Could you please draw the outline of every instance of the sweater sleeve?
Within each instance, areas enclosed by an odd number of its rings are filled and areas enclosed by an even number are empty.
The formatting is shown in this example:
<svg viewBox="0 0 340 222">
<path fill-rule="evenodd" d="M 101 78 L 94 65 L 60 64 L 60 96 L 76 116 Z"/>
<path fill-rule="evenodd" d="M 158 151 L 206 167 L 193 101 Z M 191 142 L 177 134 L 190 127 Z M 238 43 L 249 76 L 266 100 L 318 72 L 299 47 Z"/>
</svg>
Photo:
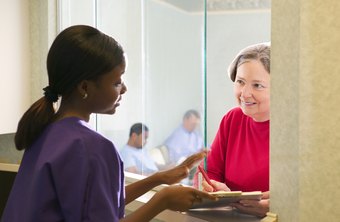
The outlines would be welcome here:
<svg viewBox="0 0 340 222">
<path fill-rule="evenodd" d="M 228 123 L 228 114 L 226 114 L 221 121 L 218 131 L 212 144 L 211 147 L 210 151 L 207 158 L 207 173 L 210 178 L 220 182 L 225 182 L 224 175 L 226 163 L 225 164 L 226 159 L 225 158 L 227 150 L 227 140 L 229 132 Z"/>
</svg>

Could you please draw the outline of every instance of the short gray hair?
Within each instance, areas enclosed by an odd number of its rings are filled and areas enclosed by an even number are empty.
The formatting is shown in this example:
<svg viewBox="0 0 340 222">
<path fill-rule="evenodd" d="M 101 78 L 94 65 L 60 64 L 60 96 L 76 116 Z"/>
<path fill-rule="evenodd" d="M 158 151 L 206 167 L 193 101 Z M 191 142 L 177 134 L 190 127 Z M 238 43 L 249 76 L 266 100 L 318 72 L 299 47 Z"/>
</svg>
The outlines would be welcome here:
<svg viewBox="0 0 340 222">
<path fill-rule="evenodd" d="M 236 77 L 237 72 L 237 68 L 244 63 L 249 61 L 252 60 L 256 60 L 261 62 L 268 73 L 270 73 L 270 43 L 261 43 L 253 45 L 252 45 L 245 48 L 239 52 L 230 65 L 228 69 L 228 74 L 231 80 L 234 82 Z"/>
<path fill-rule="evenodd" d="M 198 111 L 193 109 L 189 109 L 191 110 L 186 111 L 183 117 L 183 119 L 187 119 L 191 117 L 191 116 L 195 116 L 196 118 L 200 119 L 200 115 Z"/>
</svg>

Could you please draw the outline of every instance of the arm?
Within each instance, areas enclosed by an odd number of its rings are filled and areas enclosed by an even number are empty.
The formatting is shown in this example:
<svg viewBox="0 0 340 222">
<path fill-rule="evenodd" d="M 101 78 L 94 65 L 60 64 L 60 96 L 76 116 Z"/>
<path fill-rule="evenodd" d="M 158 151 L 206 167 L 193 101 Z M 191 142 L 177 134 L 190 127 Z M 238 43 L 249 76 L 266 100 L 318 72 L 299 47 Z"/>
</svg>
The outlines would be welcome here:
<svg viewBox="0 0 340 222">
<path fill-rule="evenodd" d="M 207 167 L 206 171 L 209 177 L 214 180 L 217 181 L 221 182 L 225 182 L 225 178 L 224 177 L 225 175 L 226 159 L 225 159 L 227 151 L 227 139 L 229 135 L 229 133 L 228 128 L 224 125 L 226 125 L 226 119 L 225 116 L 222 120 L 217 133 L 211 146 L 210 152 L 209 153 L 207 157 Z"/>
<path fill-rule="evenodd" d="M 205 198 L 213 200 L 217 199 L 213 196 L 212 196 L 205 192 L 200 191 L 190 187 L 176 186 L 169 186 L 160 191 L 151 198 L 151 200 L 135 211 L 126 217 L 119 221 L 124 222 L 128 222 L 132 221 L 145 222 L 150 221 L 154 217 L 165 209 L 169 209 L 175 211 L 185 211 L 189 209 L 195 202 L 201 202 Z"/>
<path fill-rule="evenodd" d="M 125 194 L 126 192 L 125 203 L 126 205 L 147 192 L 153 188 L 161 184 L 162 184 L 162 176 L 160 172 L 152 175 L 136 182 L 130 184 L 125 187 Z"/>
<path fill-rule="evenodd" d="M 169 185 L 180 182 L 184 178 L 188 176 L 189 171 L 198 161 L 202 160 L 206 153 L 207 152 L 203 151 L 198 153 L 194 154 L 189 157 L 179 165 L 169 170 L 158 172 L 146 178 L 126 186 L 125 191 L 126 193 L 125 204 L 129 203 L 150 190 L 155 187 L 161 184 L 169 184 Z"/>
</svg>

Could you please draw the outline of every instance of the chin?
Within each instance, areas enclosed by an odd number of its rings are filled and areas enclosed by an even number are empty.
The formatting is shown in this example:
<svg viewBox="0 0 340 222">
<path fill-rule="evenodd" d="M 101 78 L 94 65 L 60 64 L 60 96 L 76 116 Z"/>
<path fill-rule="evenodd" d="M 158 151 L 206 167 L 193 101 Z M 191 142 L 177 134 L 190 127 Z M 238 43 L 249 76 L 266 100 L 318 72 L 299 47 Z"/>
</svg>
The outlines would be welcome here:
<svg viewBox="0 0 340 222">
<path fill-rule="evenodd" d="M 112 115 L 116 113 L 116 109 L 115 108 L 113 109 L 104 111 L 104 112 L 101 113 L 104 114 Z"/>
<path fill-rule="evenodd" d="M 243 108 L 241 108 L 244 115 L 251 117 L 252 117 L 251 113 L 249 112 L 247 112 L 247 110 Z"/>
</svg>

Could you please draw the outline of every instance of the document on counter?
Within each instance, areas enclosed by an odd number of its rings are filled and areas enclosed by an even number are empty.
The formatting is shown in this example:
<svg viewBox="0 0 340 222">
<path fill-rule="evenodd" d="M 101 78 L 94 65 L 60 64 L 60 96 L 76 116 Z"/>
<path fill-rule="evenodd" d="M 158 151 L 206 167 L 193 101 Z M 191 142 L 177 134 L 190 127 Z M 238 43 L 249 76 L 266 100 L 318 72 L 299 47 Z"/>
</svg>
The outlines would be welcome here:
<svg viewBox="0 0 340 222">
<path fill-rule="evenodd" d="M 216 201 L 208 199 L 203 199 L 202 202 L 198 203 L 194 203 L 191 209 L 206 208 L 210 208 L 223 207 L 227 206 L 231 203 L 234 203 L 244 199 L 247 199 L 260 200 L 262 196 L 262 192 L 260 191 L 247 192 L 235 191 L 218 191 L 214 192 L 209 192 L 210 194 L 215 196 L 219 199 Z"/>
</svg>

